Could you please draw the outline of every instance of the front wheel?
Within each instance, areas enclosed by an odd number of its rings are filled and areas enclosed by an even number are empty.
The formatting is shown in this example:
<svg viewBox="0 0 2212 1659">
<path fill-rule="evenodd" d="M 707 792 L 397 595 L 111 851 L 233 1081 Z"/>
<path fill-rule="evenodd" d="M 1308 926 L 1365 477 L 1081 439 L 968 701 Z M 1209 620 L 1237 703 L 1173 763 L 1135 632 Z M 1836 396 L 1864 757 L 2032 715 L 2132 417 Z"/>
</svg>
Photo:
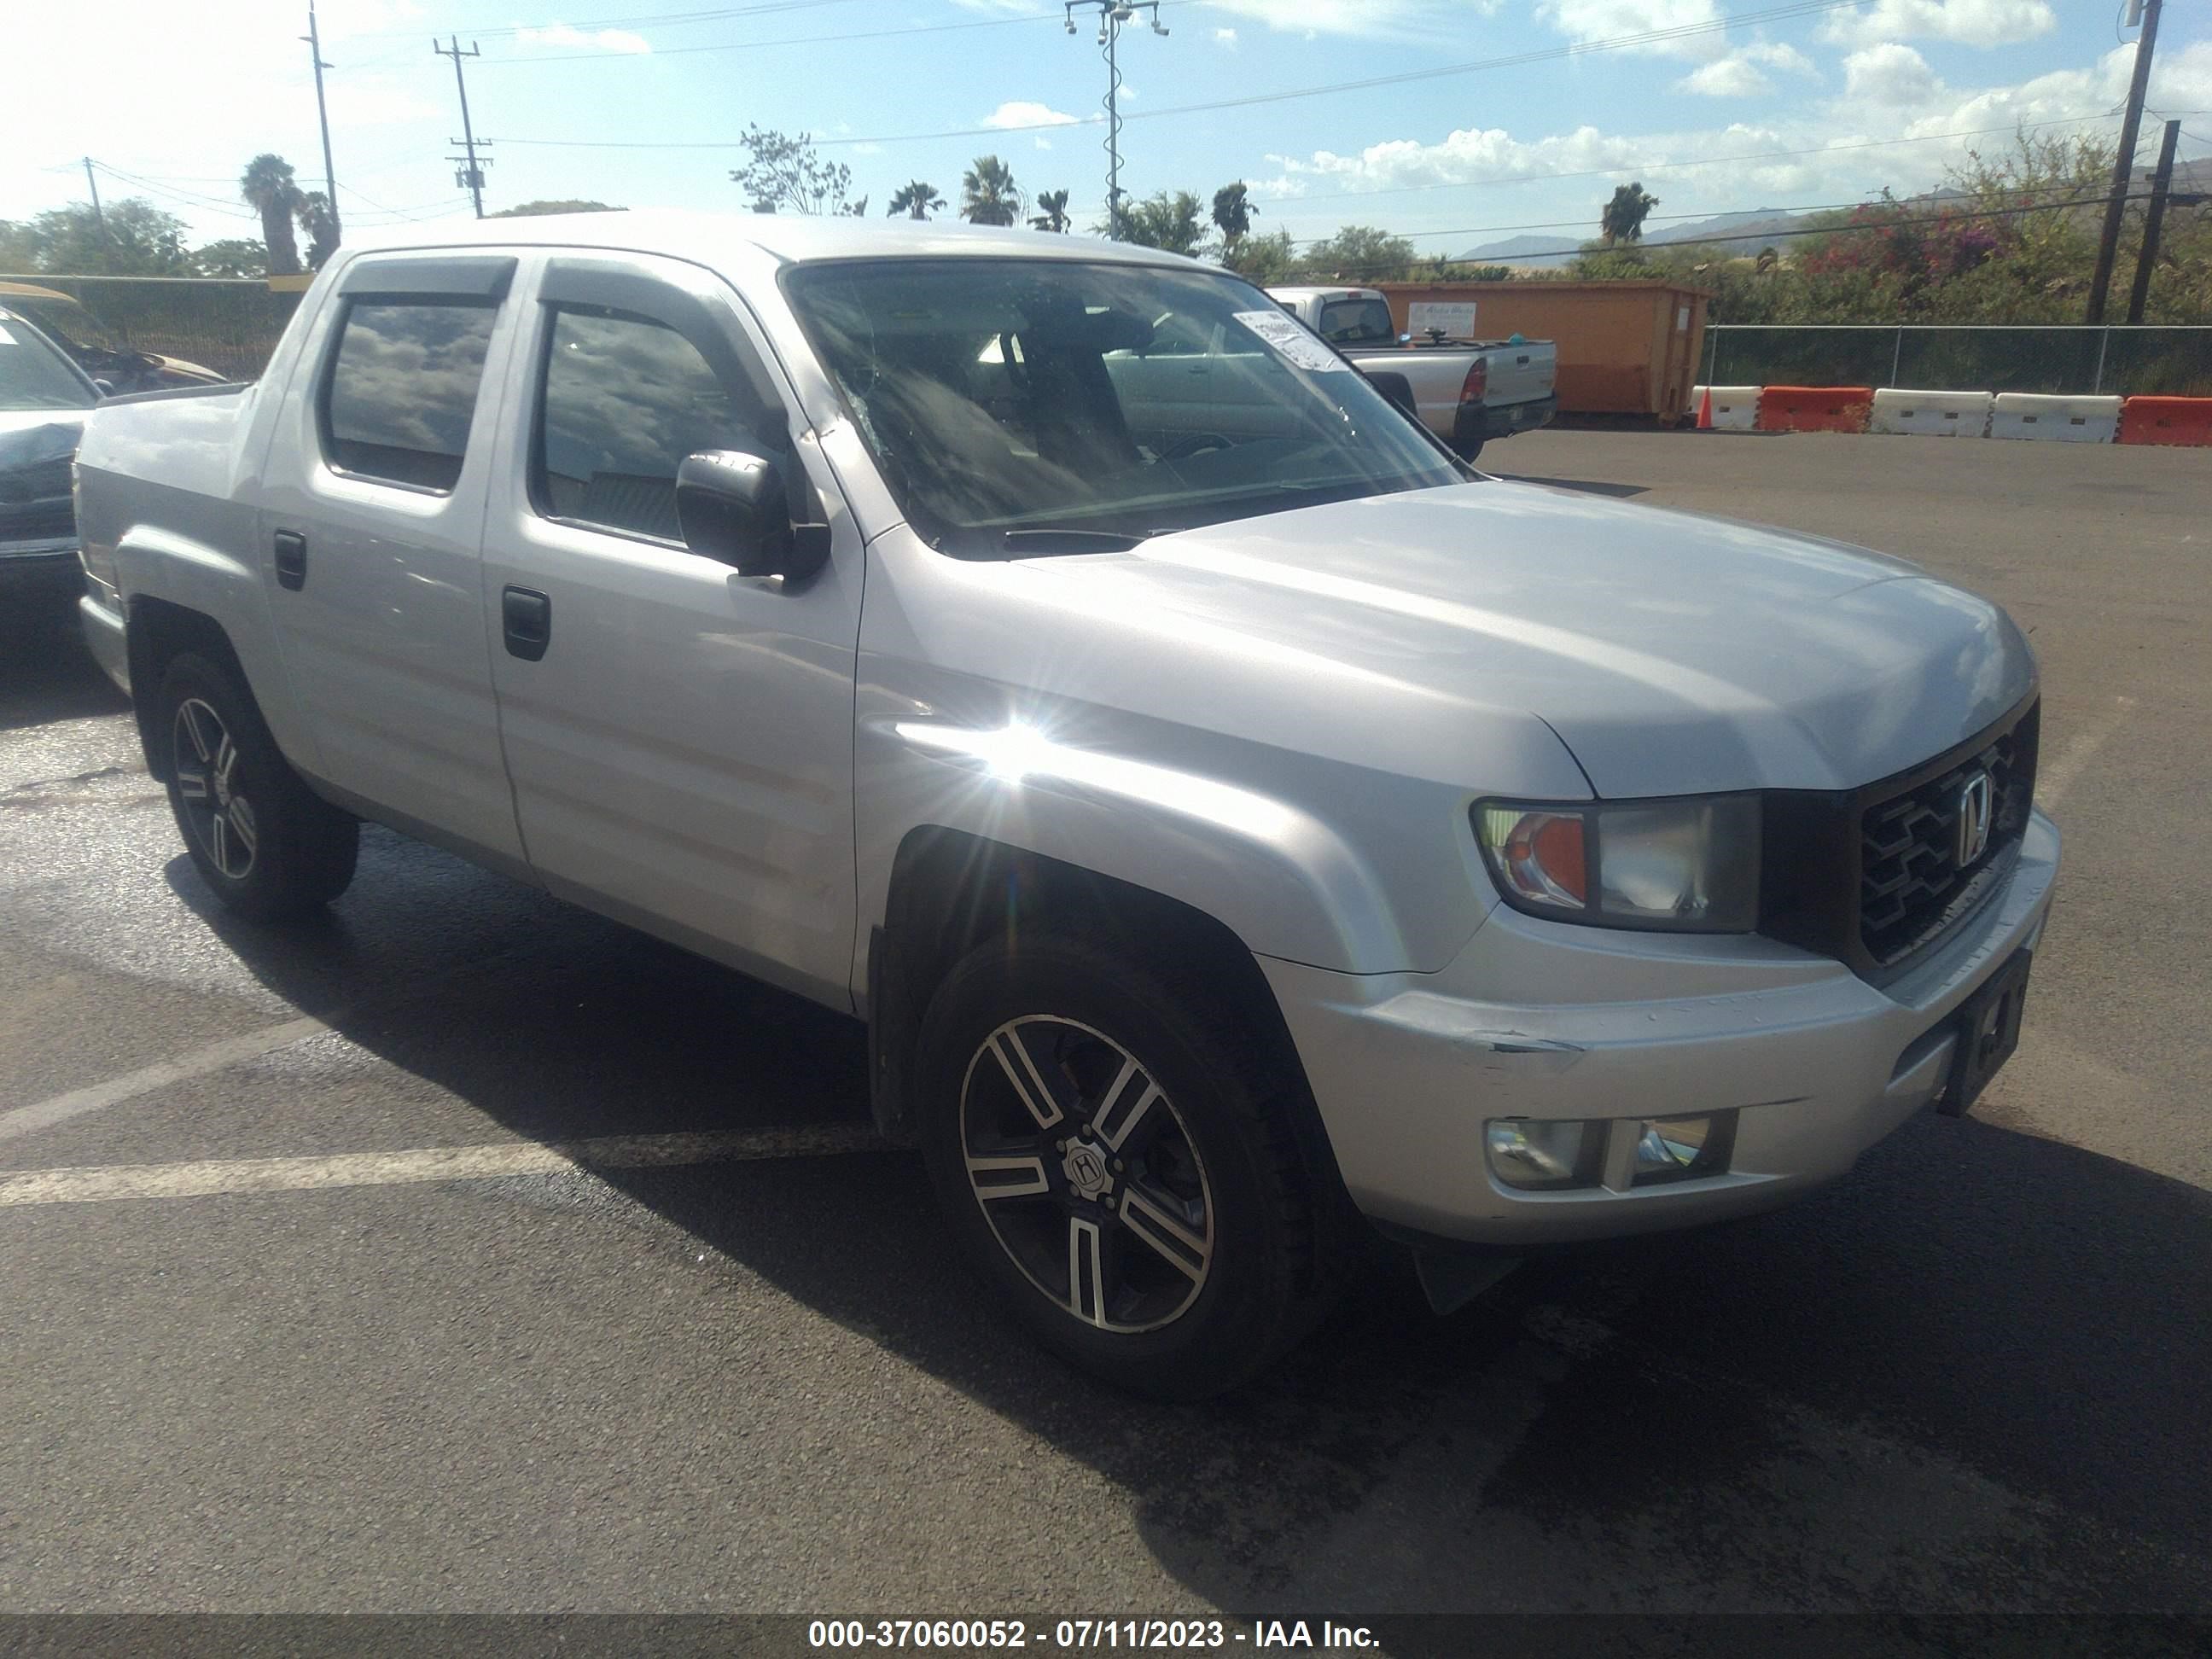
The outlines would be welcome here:
<svg viewBox="0 0 2212 1659">
<path fill-rule="evenodd" d="M 165 744 L 168 799 L 189 854 L 204 880 L 226 906 L 256 921 L 274 921 L 306 914 L 335 898 L 352 880 L 357 852 L 358 822 L 314 795 L 286 763 L 246 688 L 226 665 L 190 652 L 169 660 L 156 694 L 155 731 Z"/>
<path fill-rule="evenodd" d="M 1297 1338 L 1315 1312 L 1312 1200 L 1290 1116 L 1301 1103 L 1222 1009 L 1141 967 L 1071 940 L 986 944 L 954 967 L 925 1015 L 919 1064 L 918 1125 L 933 1184 L 965 1250 L 1025 1326 L 1056 1353 L 1119 1387 L 1164 1398 L 1200 1398 L 1244 1382 Z"/>
</svg>

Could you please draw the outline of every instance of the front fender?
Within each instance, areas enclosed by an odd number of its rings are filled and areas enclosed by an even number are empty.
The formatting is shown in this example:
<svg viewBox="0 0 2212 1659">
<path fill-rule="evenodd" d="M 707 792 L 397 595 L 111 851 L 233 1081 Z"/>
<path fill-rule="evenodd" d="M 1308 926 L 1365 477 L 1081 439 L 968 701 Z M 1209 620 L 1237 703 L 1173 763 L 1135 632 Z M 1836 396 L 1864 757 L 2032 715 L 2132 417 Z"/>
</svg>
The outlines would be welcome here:
<svg viewBox="0 0 2212 1659">
<path fill-rule="evenodd" d="M 864 681 L 855 757 L 862 940 L 885 917 L 897 847 L 915 827 L 939 827 L 1091 871 L 1185 904 L 1221 922 L 1255 953 L 1352 973 L 1439 966 L 1452 959 L 1480 925 L 1494 900 L 1474 853 L 1463 792 L 1375 773 L 1359 776 L 1316 758 L 1242 745 L 1119 711 L 1030 708 L 1025 718 L 994 705 L 961 714 L 871 690 Z"/>
</svg>

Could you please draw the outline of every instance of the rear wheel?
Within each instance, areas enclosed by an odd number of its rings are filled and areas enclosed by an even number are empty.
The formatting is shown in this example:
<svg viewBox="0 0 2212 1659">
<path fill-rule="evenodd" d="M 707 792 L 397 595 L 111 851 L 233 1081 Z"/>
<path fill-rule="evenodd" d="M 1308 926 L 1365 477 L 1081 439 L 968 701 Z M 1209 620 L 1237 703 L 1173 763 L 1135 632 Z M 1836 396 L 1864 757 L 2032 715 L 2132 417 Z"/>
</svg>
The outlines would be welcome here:
<svg viewBox="0 0 2212 1659">
<path fill-rule="evenodd" d="M 924 1017 L 917 1124 L 939 1195 L 972 1261 L 1003 1291 L 1013 1313 L 1048 1346 L 1105 1381 L 1170 1399 L 1202 1397 L 1246 1381 L 1298 1336 L 1313 1314 L 1311 1200 L 1289 1116 L 1297 1103 L 1223 1009 L 1146 969 L 1073 941 L 1026 941 L 1017 950 L 994 940 L 956 965 Z"/>
<path fill-rule="evenodd" d="M 167 746 L 168 796 L 189 855 L 209 885 L 228 907 L 254 920 L 272 921 L 306 914 L 335 898 L 351 882 L 357 851 L 358 822 L 314 795 L 285 762 L 249 693 L 226 665 L 190 652 L 170 659 L 159 685 L 154 728 Z"/>
</svg>

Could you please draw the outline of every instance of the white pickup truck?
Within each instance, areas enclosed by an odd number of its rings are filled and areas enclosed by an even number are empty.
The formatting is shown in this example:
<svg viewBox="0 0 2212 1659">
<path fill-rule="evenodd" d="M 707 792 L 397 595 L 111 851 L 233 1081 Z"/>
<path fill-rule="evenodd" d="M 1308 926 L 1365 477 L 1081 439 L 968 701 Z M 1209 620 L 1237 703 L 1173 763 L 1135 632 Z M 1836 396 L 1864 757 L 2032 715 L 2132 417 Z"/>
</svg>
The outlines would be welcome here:
<svg viewBox="0 0 2212 1659">
<path fill-rule="evenodd" d="M 1484 341 L 1398 334 L 1385 295 L 1375 289 L 1337 287 L 1278 287 L 1267 290 L 1284 309 L 1346 356 L 1364 374 L 1402 378 L 1416 418 L 1468 461 L 1479 457 L 1486 441 L 1546 426 L 1556 416 L 1556 346 L 1549 341 Z"/>
<path fill-rule="evenodd" d="M 359 819 L 375 819 L 866 1021 L 878 1123 L 918 1143 L 957 1245 L 1042 1341 L 1126 1387 L 1191 1396 L 1249 1377 L 1325 1309 L 1360 1218 L 1410 1247 L 1440 1304 L 1533 1245 L 1687 1225 L 1772 1206 L 1832 1178 L 1913 1112 L 1964 1109 L 2011 1048 L 2059 857 L 2057 831 L 2033 807 L 2039 684 L 2027 643 L 2001 609 L 1886 557 L 1760 529 L 1480 477 L 1417 431 L 1346 363 L 1236 276 L 1152 251 L 1007 230 L 637 212 L 477 223 L 332 258 L 256 385 L 113 399 L 91 412 L 77 465 L 88 638 L 133 697 L 143 745 L 204 883 L 244 916 L 273 923 L 335 900 L 354 872 Z M 1212 391 L 1195 402 L 1145 363 L 1162 334 L 1199 343 Z"/>
</svg>

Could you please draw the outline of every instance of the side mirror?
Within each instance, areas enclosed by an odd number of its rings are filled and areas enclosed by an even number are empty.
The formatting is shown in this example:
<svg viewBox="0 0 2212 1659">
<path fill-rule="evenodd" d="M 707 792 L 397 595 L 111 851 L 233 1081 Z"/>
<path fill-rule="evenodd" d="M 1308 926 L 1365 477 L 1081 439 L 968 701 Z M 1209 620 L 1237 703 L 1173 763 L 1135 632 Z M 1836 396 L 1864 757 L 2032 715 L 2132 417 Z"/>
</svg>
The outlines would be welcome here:
<svg viewBox="0 0 2212 1659">
<path fill-rule="evenodd" d="M 676 480 L 676 505 L 682 537 L 691 551 L 729 565 L 743 575 L 802 578 L 817 571 L 829 552 L 826 526 L 794 526 L 781 472 L 775 461 L 744 451 L 718 450 L 694 453 L 680 463 Z"/>
</svg>

